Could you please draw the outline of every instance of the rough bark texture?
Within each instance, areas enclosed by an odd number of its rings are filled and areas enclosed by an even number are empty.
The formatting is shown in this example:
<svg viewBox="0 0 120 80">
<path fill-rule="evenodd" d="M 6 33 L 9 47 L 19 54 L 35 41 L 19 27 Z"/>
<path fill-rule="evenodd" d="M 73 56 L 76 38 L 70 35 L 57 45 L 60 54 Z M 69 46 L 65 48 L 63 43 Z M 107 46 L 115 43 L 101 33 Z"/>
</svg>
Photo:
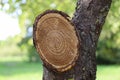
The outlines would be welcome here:
<svg viewBox="0 0 120 80">
<path fill-rule="evenodd" d="M 49 70 L 45 67 L 44 66 L 44 71 L 43 80 L 95 80 L 96 76 L 96 58 L 95 53 L 99 36 L 103 25 L 105 21 L 105 19 L 109 10 L 112 0 L 78 0 L 76 10 L 73 17 L 72 21 L 76 27 L 79 33 L 79 34 L 81 40 L 80 47 L 81 45 L 79 58 L 76 62 L 76 64 L 74 68 L 68 71 L 61 73 L 57 73 L 51 70 Z"/>
<path fill-rule="evenodd" d="M 81 53 L 78 60 L 76 65 L 75 68 L 75 80 L 95 80 L 96 76 L 96 58 L 95 53 L 96 49 L 99 36 L 103 25 L 105 21 L 105 19 L 108 13 L 110 6 L 112 0 L 79 0 L 77 4 L 76 11 L 72 20 L 72 22 L 76 25 L 77 29 L 79 32 L 79 33 L 81 40 L 81 45 L 80 43 L 81 48 L 80 49 Z"/>
</svg>

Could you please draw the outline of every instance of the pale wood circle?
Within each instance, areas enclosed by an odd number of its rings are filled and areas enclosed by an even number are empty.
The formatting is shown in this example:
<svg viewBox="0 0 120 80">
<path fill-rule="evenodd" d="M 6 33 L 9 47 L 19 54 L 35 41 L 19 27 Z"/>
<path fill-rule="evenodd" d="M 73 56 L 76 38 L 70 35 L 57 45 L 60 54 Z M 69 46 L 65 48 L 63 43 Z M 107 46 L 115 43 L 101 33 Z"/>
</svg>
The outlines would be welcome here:
<svg viewBox="0 0 120 80">
<path fill-rule="evenodd" d="M 78 55 L 78 48 L 79 40 L 78 40 L 74 26 L 63 16 L 57 13 L 49 13 L 44 15 L 38 20 L 37 25 L 37 27 L 35 28 L 37 28 L 35 32 L 36 46 L 37 50 L 39 53 L 43 61 L 44 60 L 47 64 L 51 65 L 51 66 L 59 71 L 65 71 L 69 68 L 73 66 L 71 65 L 74 65 L 74 63 Z"/>
</svg>

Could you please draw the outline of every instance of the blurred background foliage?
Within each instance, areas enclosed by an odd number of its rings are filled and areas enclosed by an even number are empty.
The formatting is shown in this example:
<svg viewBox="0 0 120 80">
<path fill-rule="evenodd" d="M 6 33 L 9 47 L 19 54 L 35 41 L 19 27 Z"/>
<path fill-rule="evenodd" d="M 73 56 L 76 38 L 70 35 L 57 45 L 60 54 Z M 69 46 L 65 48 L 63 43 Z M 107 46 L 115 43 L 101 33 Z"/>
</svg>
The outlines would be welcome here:
<svg viewBox="0 0 120 80">
<path fill-rule="evenodd" d="M 104 64 L 109 63 L 107 64 L 112 63 L 120 64 L 120 0 L 113 0 L 113 3 L 112 3 L 110 11 L 107 17 L 106 22 L 103 28 L 99 41 L 97 51 L 97 55 L 98 63 L 106 63 Z"/>
<path fill-rule="evenodd" d="M 65 12 L 71 16 L 69 17 L 73 17 L 73 14 L 75 10 L 76 2 L 78 0 L 0 0 L 0 12 L 3 12 L 10 16 L 19 20 L 19 25 L 21 32 L 17 35 L 13 37 L 9 37 L 4 40 L 0 40 L 0 80 L 34 80 L 39 79 L 37 80 L 42 80 L 42 73 L 43 75 L 42 65 L 40 61 L 39 56 L 35 49 L 33 45 L 32 36 L 33 28 L 33 24 L 36 17 L 38 15 L 44 11 L 48 9 L 56 9 Z M 99 41 L 96 54 L 98 64 L 120 64 L 120 0 L 113 0 L 113 2 L 111 6 L 111 8 L 107 17 L 106 22 L 103 28 Z M 120 66 L 118 65 L 98 65 L 97 68 L 97 79 L 95 80 L 120 80 L 120 74 L 119 76 L 120 70 Z M 0 26 L 0 30 L 3 29 L 4 26 Z M 8 24 L 7 19 L 3 19 L 6 20 L 6 24 Z M 15 29 L 13 28 L 9 29 L 11 30 L 11 31 Z M 37 62 L 39 63 L 34 63 Z M 1 20 L 1 16 L 0 18 Z M 1 34 L 0 36 L 1 38 Z"/>
<path fill-rule="evenodd" d="M 20 34 L 12 38 L 8 38 L 8 39 L 4 41 L 0 41 L 0 49 L 1 49 L 0 53 L 4 53 L 4 55 L 8 53 L 6 49 L 7 49 L 8 45 L 11 45 L 11 52 L 8 52 L 14 56 L 22 56 L 26 55 L 25 60 L 31 62 L 35 62 L 39 61 L 39 57 L 33 45 L 32 36 L 32 31 L 34 21 L 37 15 L 48 9 L 55 9 L 60 10 L 67 13 L 68 14 L 72 17 L 75 10 L 76 2 L 78 0 L 0 0 L 1 1 L 0 4 L 1 5 L 0 10 L 5 12 L 12 16 L 13 17 L 17 17 L 19 21 L 19 27 L 20 25 L 21 32 Z M 96 54 L 97 56 L 97 60 L 99 64 L 120 64 L 120 0 L 113 0 L 113 2 L 109 13 L 107 17 L 106 22 L 103 28 L 99 41 Z M 12 50 L 12 46 L 13 48 L 15 50 Z"/>
</svg>

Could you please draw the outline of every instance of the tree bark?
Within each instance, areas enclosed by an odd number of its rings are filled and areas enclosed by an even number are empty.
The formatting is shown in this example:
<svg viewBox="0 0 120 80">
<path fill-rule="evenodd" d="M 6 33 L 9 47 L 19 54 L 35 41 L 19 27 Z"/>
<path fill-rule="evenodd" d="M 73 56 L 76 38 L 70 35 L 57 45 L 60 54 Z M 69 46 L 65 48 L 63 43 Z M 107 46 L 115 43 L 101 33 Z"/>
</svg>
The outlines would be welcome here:
<svg viewBox="0 0 120 80">
<path fill-rule="evenodd" d="M 76 60 L 76 64 L 72 69 L 65 72 L 59 73 L 49 69 L 44 66 L 44 71 L 43 80 L 95 80 L 96 78 L 96 57 L 95 55 L 97 44 L 100 34 L 102 27 L 105 21 L 105 19 L 108 13 L 112 0 L 78 0 L 76 10 L 72 19 L 72 21 L 77 29 L 78 33 L 79 33 L 80 41 L 80 45 L 79 54 L 80 52 L 77 62 Z"/>
<path fill-rule="evenodd" d="M 95 80 L 96 76 L 96 59 L 95 52 L 97 47 L 97 43 L 99 38 L 102 27 L 105 21 L 105 19 L 108 13 L 112 0 L 80 0 L 77 2 L 76 13 L 75 11 L 74 16 L 72 20 L 72 21 L 75 25 L 79 33 L 80 39 L 81 37 L 81 42 L 80 47 L 81 45 L 80 52 L 81 50 L 80 54 L 81 53 L 77 62 L 76 61 L 75 72 L 75 80 Z"/>
</svg>

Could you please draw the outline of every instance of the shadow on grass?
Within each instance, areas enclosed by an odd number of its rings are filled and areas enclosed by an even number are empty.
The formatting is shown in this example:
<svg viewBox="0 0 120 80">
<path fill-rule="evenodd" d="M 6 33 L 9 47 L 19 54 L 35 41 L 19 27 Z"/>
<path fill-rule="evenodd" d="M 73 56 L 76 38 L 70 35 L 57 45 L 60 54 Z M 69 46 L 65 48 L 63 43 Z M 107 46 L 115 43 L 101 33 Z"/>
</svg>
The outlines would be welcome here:
<svg viewBox="0 0 120 80">
<path fill-rule="evenodd" d="M 12 61 L 8 62 L 0 62 L 0 76 L 9 76 L 23 74 L 30 74 L 33 73 L 31 74 L 37 73 L 38 74 L 42 74 L 42 72 L 43 72 L 41 63 L 30 63 L 18 61 Z"/>
</svg>

